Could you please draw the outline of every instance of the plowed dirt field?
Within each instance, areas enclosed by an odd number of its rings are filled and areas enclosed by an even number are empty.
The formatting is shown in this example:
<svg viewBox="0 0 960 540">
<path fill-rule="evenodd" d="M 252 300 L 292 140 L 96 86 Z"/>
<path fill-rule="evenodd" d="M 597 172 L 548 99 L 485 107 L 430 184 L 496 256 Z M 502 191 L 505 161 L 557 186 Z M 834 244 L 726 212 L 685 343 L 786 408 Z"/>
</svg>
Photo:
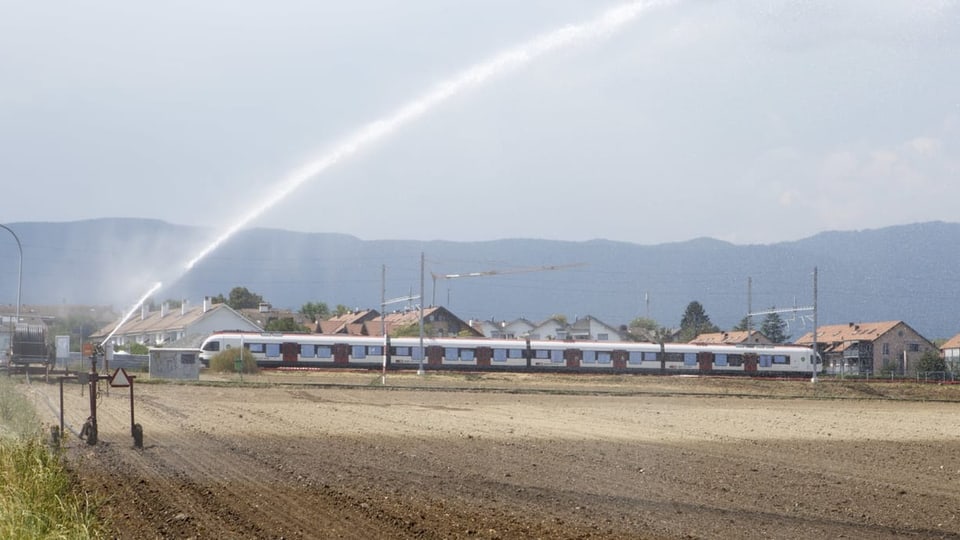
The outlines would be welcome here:
<svg viewBox="0 0 960 540">
<path fill-rule="evenodd" d="M 66 459 L 85 490 L 104 501 L 99 511 L 120 538 L 428 538 L 960 538 L 960 386 L 659 377 L 391 374 L 384 387 L 375 373 L 323 373 L 230 377 L 185 384 L 135 383 L 135 421 L 143 426 L 144 449 L 133 448 L 128 389 L 115 388 L 98 400 L 99 443 L 92 447 L 68 433 Z M 22 387 L 49 425 L 56 422 L 60 386 L 36 381 Z M 77 431 L 89 412 L 89 391 L 72 382 L 64 386 L 65 422 Z"/>
</svg>

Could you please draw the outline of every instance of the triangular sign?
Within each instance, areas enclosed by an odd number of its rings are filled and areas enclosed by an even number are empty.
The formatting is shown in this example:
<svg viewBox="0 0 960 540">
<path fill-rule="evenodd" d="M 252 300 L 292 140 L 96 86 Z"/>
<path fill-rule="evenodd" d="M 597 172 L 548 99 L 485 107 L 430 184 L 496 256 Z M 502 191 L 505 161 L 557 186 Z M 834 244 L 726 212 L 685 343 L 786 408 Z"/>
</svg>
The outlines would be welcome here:
<svg viewBox="0 0 960 540">
<path fill-rule="evenodd" d="M 131 382 L 129 377 L 123 368 L 118 368 L 111 377 L 110 382 L 110 387 L 129 387 Z"/>
</svg>

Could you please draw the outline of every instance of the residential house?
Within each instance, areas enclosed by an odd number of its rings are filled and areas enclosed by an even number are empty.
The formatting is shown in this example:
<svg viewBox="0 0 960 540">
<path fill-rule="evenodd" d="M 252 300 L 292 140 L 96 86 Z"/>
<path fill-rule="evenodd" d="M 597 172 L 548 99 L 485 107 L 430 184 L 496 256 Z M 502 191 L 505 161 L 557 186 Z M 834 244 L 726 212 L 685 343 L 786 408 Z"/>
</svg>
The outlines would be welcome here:
<svg viewBox="0 0 960 540">
<path fill-rule="evenodd" d="M 422 309 L 424 336 L 431 337 L 483 337 L 482 333 L 441 305 Z M 393 335 L 402 329 L 408 329 L 419 325 L 421 313 L 419 309 L 410 309 L 386 314 L 383 319 L 388 334 Z M 378 325 L 370 325 L 371 335 L 383 335 Z"/>
<path fill-rule="evenodd" d="M 178 309 L 170 309 L 168 303 L 162 304 L 160 311 L 151 312 L 145 305 L 141 307 L 140 316 L 132 316 L 118 327 L 116 323 L 112 323 L 91 334 L 90 340 L 102 342 L 107 336 L 111 336 L 110 342 L 115 346 L 123 346 L 136 343 L 148 346 L 161 346 L 183 339 L 188 336 L 206 336 L 217 331 L 234 330 L 253 332 L 263 332 L 262 328 L 225 304 L 213 304 L 208 296 L 200 306 L 190 307 L 185 300 Z"/>
<path fill-rule="evenodd" d="M 589 315 L 582 318 L 577 319 L 574 323 L 569 325 L 568 332 L 570 339 L 579 340 L 612 341 L 623 341 L 623 335 L 620 330 L 605 323 Z"/>
<path fill-rule="evenodd" d="M 471 326 L 485 336 L 494 339 L 513 339 L 526 337 L 535 326 L 532 322 L 522 318 L 520 318 L 510 322 L 504 321 L 471 321 Z"/>
<path fill-rule="evenodd" d="M 940 347 L 941 356 L 944 360 L 949 371 L 956 372 L 960 371 L 960 334 L 959 334 L 951 338 Z"/>
<path fill-rule="evenodd" d="M 571 324 L 559 318 L 550 318 L 540 323 L 530 330 L 528 335 L 531 340 L 568 340 L 601 341 L 620 341 L 624 339 L 621 331 L 591 316 L 584 316 Z"/>
<path fill-rule="evenodd" d="M 532 340 L 564 340 L 568 339 L 568 325 L 566 321 L 553 317 L 542 321 L 529 331 L 528 337 Z"/>
<path fill-rule="evenodd" d="M 903 321 L 886 321 L 888 322 L 852 323 L 823 326 L 817 329 L 817 348 L 827 370 L 838 373 L 869 374 L 894 374 L 905 375 L 915 372 L 917 363 L 922 355 L 928 352 L 937 350 L 935 346 Z M 796 340 L 796 345 L 811 346 L 813 342 L 813 331 Z"/>
<path fill-rule="evenodd" d="M 266 329 L 274 321 L 282 321 L 288 319 L 292 321 L 296 326 L 301 327 L 305 331 L 314 327 L 315 323 L 302 314 L 288 309 L 276 309 L 269 303 L 265 302 L 261 302 L 257 308 L 248 309 L 248 308 L 238 310 L 242 315 L 260 327 Z"/>
<path fill-rule="evenodd" d="M 772 341 L 759 331 L 754 330 L 748 331 L 739 331 L 721 332 L 700 334 L 690 342 L 694 344 L 711 345 L 719 344 L 736 345 L 772 345 Z"/>
<path fill-rule="evenodd" d="M 315 326 L 315 333 L 324 334 L 368 335 L 383 335 L 379 330 L 373 330 L 370 326 L 371 322 L 379 325 L 380 317 L 380 312 L 372 309 L 358 310 L 332 316 L 325 320 L 318 320 Z M 376 333 L 371 334 L 371 330 Z"/>
</svg>

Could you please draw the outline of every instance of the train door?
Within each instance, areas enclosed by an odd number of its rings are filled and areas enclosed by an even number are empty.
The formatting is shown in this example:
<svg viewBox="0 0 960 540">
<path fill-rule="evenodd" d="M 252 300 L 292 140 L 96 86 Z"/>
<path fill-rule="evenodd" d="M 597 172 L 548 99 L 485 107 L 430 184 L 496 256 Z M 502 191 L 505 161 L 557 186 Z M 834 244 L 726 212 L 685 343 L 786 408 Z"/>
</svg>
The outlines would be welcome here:
<svg viewBox="0 0 960 540">
<path fill-rule="evenodd" d="M 714 357 L 713 353 L 709 352 L 701 352 L 697 354 L 697 359 L 700 371 L 703 372 L 707 372 L 712 371 Z"/>
<path fill-rule="evenodd" d="M 751 373 L 755 373 L 757 370 L 758 359 L 757 355 L 752 353 L 744 354 L 743 364 L 744 368 L 744 372 Z"/>
<path fill-rule="evenodd" d="M 297 362 L 299 357 L 300 347 L 298 343 L 292 342 L 285 342 L 281 344 L 281 350 L 282 362 L 289 363 Z"/>
<path fill-rule="evenodd" d="M 333 352 L 334 364 L 339 365 L 345 365 L 349 363 L 349 359 L 350 347 L 348 344 L 340 343 L 333 346 Z"/>
<path fill-rule="evenodd" d="M 625 370 L 627 366 L 628 355 L 627 351 L 619 350 L 615 350 L 612 354 L 612 362 L 614 370 Z"/>
<path fill-rule="evenodd" d="M 571 368 L 579 368 L 581 364 L 582 356 L 582 352 L 578 349 L 568 349 L 564 351 L 564 358 L 566 363 L 566 367 Z"/>
<path fill-rule="evenodd" d="M 443 348 L 439 346 L 426 346 L 428 366 L 438 367 L 443 365 Z"/>
<path fill-rule="evenodd" d="M 478 367 L 488 367 L 491 365 L 492 353 L 492 349 L 489 347 L 483 346 L 485 347 L 478 347 L 476 350 L 476 363 Z"/>
</svg>

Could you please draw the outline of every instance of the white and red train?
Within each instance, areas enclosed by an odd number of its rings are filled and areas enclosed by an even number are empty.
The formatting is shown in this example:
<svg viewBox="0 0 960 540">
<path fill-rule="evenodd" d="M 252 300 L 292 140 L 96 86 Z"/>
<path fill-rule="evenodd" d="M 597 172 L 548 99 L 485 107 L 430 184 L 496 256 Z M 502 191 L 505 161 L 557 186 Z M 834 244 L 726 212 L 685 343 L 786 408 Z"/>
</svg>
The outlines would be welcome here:
<svg viewBox="0 0 960 540">
<path fill-rule="evenodd" d="M 424 338 L 422 356 L 419 337 L 384 338 L 360 336 L 310 334 L 246 333 L 235 332 L 215 332 L 202 343 L 200 357 L 205 366 L 218 352 L 241 346 L 251 352 L 261 368 L 380 368 L 385 363 L 389 369 L 418 368 L 440 370 L 547 371 L 635 373 L 745 374 L 750 375 L 795 376 L 813 373 L 812 349 L 798 346 L 765 346 L 705 345 L 670 343 L 665 344 L 632 342 L 499 339 Z"/>
</svg>

